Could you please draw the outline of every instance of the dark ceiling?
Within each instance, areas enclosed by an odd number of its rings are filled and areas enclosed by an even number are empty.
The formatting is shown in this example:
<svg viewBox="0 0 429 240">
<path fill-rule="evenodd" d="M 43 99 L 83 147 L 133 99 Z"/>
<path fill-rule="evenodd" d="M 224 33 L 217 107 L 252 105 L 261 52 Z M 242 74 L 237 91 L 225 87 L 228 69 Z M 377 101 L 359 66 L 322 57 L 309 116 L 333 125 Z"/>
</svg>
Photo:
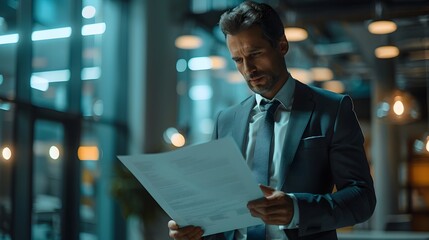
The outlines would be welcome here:
<svg viewBox="0 0 429 240">
<path fill-rule="evenodd" d="M 376 71 L 387 72 L 394 80 L 393 86 L 411 93 L 418 101 L 424 116 L 426 116 L 427 102 L 427 92 L 429 77 L 428 69 L 429 55 L 429 0 L 388 0 L 384 1 L 364 0 L 268 0 L 263 1 L 275 7 L 283 19 L 286 26 L 290 20 L 287 15 L 293 14 L 295 18 L 295 24 L 307 29 L 309 36 L 305 41 L 291 44 L 291 46 L 299 48 L 306 56 L 307 62 L 314 63 L 321 59 L 328 64 L 334 72 L 335 78 L 344 81 L 348 87 L 346 92 L 354 97 L 363 118 L 369 118 L 371 91 L 371 81 L 375 81 L 379 76 Z M 218 20 L 224 9 L 197 14 L 189 14 L 186 18 L 195 22 L 200 26 L 208 31 L 213 32 L 217 25 Z M 399 27 L 395 32 L 385 35 L 372 35 L 367 29 L 368 22 L 376 18 L 392 19 Z M 380 62 L 374 55 L 374 48 L 389 44 L 396 45 L 400 51 L 400 55 L 393 59 L 385 61 Z M 350 46 L 348 51 L 339 52 L 338 45 L 345 45 Z M 293 57 L 290 57 L 289 62 L 294 61 Z"/>
<path fill-rule="evenodd" d="M 289 24 L 291 14 L 295 16 L 295 23 L 307 29 L 310 36 L 304 41 L 291 44 L 291 48 L 299 49 L 304 57 L 298 60 L 293 53 L 287 55 L 288 64 L 292 65 L 298 61 L 303 61 L 307 66 L 316 64 L 319 60 L 327 63 L 334 72 L 335 78 L 345 82 L 347 92 L 358 102 L 357 107 L 363 117 L 370 117 L 371 84 L 380 76 L 377 72 L 387 72 L 391 76 L 395 86 L 410 93 L 415 96 L 420 104 L 424 117 L 427 107 L 427 92 L 429 77 L 428 69 L 429 61 L 429 0 L 295 0 L 265 0 L 265 2 L 275 7 L 283 19 L 285 26 Z M 219 17 L 227 9 L 218 9 L 198 14 L 189 13 L 184 16 L 184 21 L 192 21 L 209 33 L 216 37 L 220 44 L 224 45 L 223 35 L 215 34 Z M 384 18 L 391 19 L 399 26 L 396 32 L 386 35 L 374 35 L 368 32 L 367 26 L 370 21 L 380 15 Z M 382 64 L 374 57 L 374 49 L 380 45 L 394 44 L 400 49 L 400 55 L 394 59 L 388 60 L 390 64 Z M 0 14 L 8 24 L 8 29 L 15 29 L 17 0 L 0 0 Z M 68 15 L 60 13 L 54 16 L 48 16 L 47 14 L 35 15 L 35 23 L 44 25 L 46 21 L 61 25 L 61 19 L 69 19 Z M 376 12 L 376 4 L 382 7 L 382 11 Z M 340 50 L 340 46 L 348 46 L 347 50 Z M 66 0 L 58 0 L 57 4 L 63 4 Z M 37 11 L 42 13 L 46 11 Z"/>
</svg>

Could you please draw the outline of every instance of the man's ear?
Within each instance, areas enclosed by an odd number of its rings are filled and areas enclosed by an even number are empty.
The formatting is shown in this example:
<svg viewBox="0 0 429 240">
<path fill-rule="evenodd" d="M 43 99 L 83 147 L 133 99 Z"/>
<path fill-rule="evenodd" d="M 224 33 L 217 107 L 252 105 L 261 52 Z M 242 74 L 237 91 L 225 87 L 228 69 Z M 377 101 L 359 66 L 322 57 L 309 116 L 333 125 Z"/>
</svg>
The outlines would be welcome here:
<svg viewBox="0 0 429 240">
<path fill-rule="evenodd" d="M 279 47 L 282 54 L 284 55 L 288 52 L 289 46 L 288 42 L 285 35 L 283 35 L 280 39 L 279 43 Z"/>
</svg>

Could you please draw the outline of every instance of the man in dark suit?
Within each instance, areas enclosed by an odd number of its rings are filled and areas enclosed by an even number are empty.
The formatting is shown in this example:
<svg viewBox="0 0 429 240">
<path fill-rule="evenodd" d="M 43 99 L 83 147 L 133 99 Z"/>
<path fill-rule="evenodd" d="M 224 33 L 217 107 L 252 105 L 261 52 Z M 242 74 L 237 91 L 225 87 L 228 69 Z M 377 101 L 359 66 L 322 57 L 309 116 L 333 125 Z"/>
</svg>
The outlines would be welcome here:
<svg viewBox="0 0 429 240">
<path fill-rule="evenodd" d="M 363 145 L 364 138 L 354 112 L 351 97 L 304 85 L 294 79 L 287 70 L 284 57 L 289 48 L 281 20 L 275 11 L 269 5 L 251 2 L 245 2 L 221 15 L 220 26 L 225 35 L 228 48 L 237 68 L 245 79 L 249 87 L 255 94 L 240 103 L 221 112 L 218 116 L 214 131 L 214 138 L 233 137 L 242 151 L 250 168 L 254 171 L 262 160 L 257 153 L 260 149 L 257 145 L 258 132 L 262 131 L 264 120 L 264 105 L 276 102 L 274 113 L 274 134 L 271 141 L 266 142 L 267 147 L 271 144 L 267 186 L 260 185 L 265 197 L 247 203 L 252 216 L 261 218 L 265 224 L 262 237 L 254 237 L 251 229 L 242 229 L 205 237 L 205 239 L 313 239 L 328 240 L 337 239 L 336 229 L 365 221 L 372 215 L 376 202 L 373 184 Z M 172 220 L 168 225 L 171 237 L 177 239 L 200 239 L 204 230 L 197 226 L 179 226 Z"/>
</svg>

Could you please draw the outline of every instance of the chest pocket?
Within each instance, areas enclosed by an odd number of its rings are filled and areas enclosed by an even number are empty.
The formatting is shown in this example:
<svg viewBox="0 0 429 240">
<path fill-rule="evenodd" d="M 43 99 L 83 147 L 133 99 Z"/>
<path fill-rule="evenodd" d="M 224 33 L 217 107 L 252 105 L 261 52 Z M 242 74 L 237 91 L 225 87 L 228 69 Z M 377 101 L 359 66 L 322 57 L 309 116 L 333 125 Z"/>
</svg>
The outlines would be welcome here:
<svg viewBox="0 0 429 240">
<path fill-rule="evenodd" d="M 321 148 L 325 148 L 327 147 L 326 138 L 325 136 L 311 136 L 302 139 L 300 144 L 302 149 L 312 149 Z"/>
</svg>

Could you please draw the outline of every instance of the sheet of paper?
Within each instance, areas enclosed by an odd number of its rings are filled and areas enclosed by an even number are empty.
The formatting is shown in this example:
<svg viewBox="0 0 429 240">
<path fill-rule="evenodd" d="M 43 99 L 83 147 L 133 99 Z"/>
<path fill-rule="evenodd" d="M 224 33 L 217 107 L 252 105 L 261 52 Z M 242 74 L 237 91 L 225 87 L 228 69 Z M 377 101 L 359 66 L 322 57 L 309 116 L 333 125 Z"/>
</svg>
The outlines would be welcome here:
<svg viewBox="0 0 429 240">
<path fill-rule="evenodd" d="M 248 201 L 262 197 L 263 195 L 237 146 L 232 138 L 225 138 L 206 143 L 182 148 L 174 151 L 156 154 L 146 154 L 131 156 L 117 156 L 120 160 L 136 177 L 169 216 L 181 226 L 191 225 L 200 226 L 205 230 L 204 236 L 263 223 L 260 219 L 252 217 L 246 206 Z"/>
</svg>

